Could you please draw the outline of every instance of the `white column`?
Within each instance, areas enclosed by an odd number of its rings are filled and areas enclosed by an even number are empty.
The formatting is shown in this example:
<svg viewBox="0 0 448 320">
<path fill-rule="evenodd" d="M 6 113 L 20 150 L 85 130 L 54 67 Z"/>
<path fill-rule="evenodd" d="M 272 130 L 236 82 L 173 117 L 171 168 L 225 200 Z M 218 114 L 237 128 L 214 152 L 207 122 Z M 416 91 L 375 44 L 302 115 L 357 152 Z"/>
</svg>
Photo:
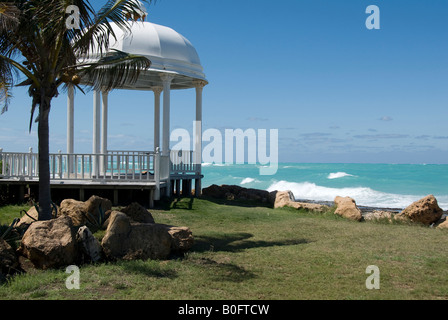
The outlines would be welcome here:
<svg viewBox="0 0 448 320">
<path fill-rule="evenodd" d="M 101 144 L 100 149 L 102 155 L 107 154 L 108 146 L 107 147 L 108 137 L 108 91 L 103 91 L 102 94 L 102 103 L 101 126 Z M 102 175 L 105 175 L 107 170 L 107 163 L 108 159 L 107 156 L 101 156 L 100 159 L 100 171 Z"/>
<path fill-rule="evenodd" d="M 108 146 L 107 144 L 108 140 L 108 96 L 109 92 L 108 91 L 104 91 L 103 93 L 102 91 L 102 116 L 101 121 L 102 119 L 101 134 L 101 153 L 103 154 L 107 154 Z"/>
<path fill-rule="evenodd" d="M 67 154 L 69 155 L 74 153 L 74 89 L 73 85 L 68 85 L 68 89 L 67 110 Z M 68 174 L 73 173 L 74 171 L 74 166 L 72 156 L 68 156 Z"/>
<path fill-rule="evenodd" d="M 206 81 L 194 81 L 193 83 L 196 89 L 196 115 L 195 122 L 196 120 L 195 131 L 195 135 L 194 139 L 195 143 L 194 149 L 195 148 L 194 162 L 198 167 L 199 174 L 200 172 L 202 161 L 202 103 L 203 89 L 206 84 Z"/>
<path fill-rule="evenodd" d="M 101 102 L 101 96 L 99 91 L 95 90 L 94 92 L 93 111 L 93 139 L 92 154 L 96 155 L 100 153 L 100 116 L 101 112 L 100 108 Z M 98 177 L 99 173 L 99 156 L 94 156 L 93 161 L 92 174 Z"/>
<path fill-rule="evenodd" d="M 101 97 L 100 92 L 95 90 L 93 96 L 93 135 L 92 140 L 93 138 L 93 143 L 92 150 L 93 154 L 97 154 L 100 153 L 100 118 L 101 112 L 100 108 L 101 102 Z"/>
<path fill-rule="evenodd" d="M 174 76 L 170 74 L 161 74 L 161 78 L 163 82 L 163 132 L 162 155 L 165 156 L 170 156 L 170 145 L 169 147 L 170 141 L 170 99 L 171 83 L 174 78 Z"/>
<path fill-rule="evenodd" d="M 160 99 L 161 93 L 163 89 L 162 87 L 155 87 L 153 88 L 154 96 L 154 153 L 160 146 Z"/>
<path fill-rule="evenodd" d="M 194 158 L 194 163 L 196 166 L 196 174 L 199 176 L 202 174 L 202 111 L 203 103 L 202 105 L 203 89 L 207 83 L 204 81 L 193 81 L 196 91 L 196 110 L 195 135 Z M 202 192 L 202 187 L 201 178 L 199 177 L 195 181 L 195 196 L 200 196 Z"/>
<path fill-rule="evenodd" d="M 74 89 L 73 85 L 69 85 L 68 88 L 67 110 L 67 153 L 69 154 L 73 154 L 74 152 Z"/>
</svg>

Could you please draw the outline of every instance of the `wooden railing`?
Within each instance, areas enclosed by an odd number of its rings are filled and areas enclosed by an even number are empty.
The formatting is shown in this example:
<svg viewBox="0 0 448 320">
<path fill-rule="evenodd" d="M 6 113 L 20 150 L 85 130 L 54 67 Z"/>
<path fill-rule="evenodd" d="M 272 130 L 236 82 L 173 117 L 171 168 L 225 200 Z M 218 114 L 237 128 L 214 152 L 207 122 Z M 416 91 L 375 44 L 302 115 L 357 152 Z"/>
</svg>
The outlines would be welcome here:
<svg viewBox="0 0 448 320">
<path fill-rule="evenodd" d="M 140 151 L 110 151 L 106 154 L 68 154 L 60 152 L 55 154 L 50 154 L 50 178 L 53 180 L 109 180 L 132 181 L 139 180 L 156 181 L 167 180 L 171 174 L 197 174 L 201 172 L 201 165 L 196 163 L 193 151 L 171 151 L 170 156 L 163 156 L 159 153 Z M 33 152 L 31 148 L 28 153 L 4 152 L 0 148 L 0 178 L 38 179 L 39 171 L 38 154 Z"/>
<path fill-rule="evenodd" d="M 201 170 L 201 166 L 200 161 L 197 160 L 197 155 L 192 151 L 180 151 L 172 150 L 170 156 L 171 170 L 171 174 L 200 174 Z"/>
</svg>

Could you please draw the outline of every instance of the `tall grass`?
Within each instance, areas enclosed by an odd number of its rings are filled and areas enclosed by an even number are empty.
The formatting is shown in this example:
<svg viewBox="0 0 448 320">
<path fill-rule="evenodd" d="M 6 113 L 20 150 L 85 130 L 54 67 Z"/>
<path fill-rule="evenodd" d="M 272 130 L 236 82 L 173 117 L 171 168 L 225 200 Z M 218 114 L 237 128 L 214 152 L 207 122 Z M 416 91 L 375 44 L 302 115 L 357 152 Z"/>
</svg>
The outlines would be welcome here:
<svg viewBox="0 0 448 320">
<path fill-rule="evenodd" d="M 156 222 L 190 227 L 195 238 L 195 246 L 183 257 L 175 257 L 166 261 L 138 261 L 85 265 L 80 268 L 81 290 L 69 290 L 65 288 L 66 270 L 36 271 L 15 277 L 8 283 L 0 287 L 0 299 L 155 299 L 240 300 L 279 299 L 290 300 L 317 299 L 448 299 L 448 232 L 419 226 L 349 221 L 330 213 L 314 214 L 289 208 L 275 209 L 253 206 L 248 203 L 219 202 L 197 199 L 183 199 L 169 204 L 164 208 L 152 212 Z M 366 289 L 366 268 L 371 265 L 377 265 L 380 271 L 380 290 L 370 290 Z"/>
</svg>

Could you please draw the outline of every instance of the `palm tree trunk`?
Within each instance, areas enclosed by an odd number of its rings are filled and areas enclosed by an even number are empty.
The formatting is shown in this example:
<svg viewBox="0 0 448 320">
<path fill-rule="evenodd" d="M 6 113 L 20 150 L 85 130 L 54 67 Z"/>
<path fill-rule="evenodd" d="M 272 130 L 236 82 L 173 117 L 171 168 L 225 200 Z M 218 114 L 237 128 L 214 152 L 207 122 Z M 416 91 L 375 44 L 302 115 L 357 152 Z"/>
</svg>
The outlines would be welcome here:
<svg viewBox="0 0 448 320">
<path fill-rule="evenodd" d="M 50 220 L 52 217 L 51 201 L 50 178 L 50 170 L 49 147 L 49 116 L 50 104 L 45 97 L 41 102 L 39 109 L 38 135 L 39 161 L 39 209 L 38 220 Z"/>
</svg>

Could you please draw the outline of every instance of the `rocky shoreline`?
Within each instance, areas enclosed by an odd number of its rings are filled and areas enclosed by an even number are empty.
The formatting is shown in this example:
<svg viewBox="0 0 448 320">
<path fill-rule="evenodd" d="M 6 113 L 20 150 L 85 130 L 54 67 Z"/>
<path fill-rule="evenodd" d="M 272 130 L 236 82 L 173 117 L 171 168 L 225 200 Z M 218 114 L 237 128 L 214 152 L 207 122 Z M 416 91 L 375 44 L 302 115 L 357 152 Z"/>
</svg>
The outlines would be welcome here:
<svg viewBox="0 0 448 320">
<path fill-rule="evenodd" d="M 404 208 L 398 208 L 380 207 L 366 206 L 358 205 L 358 207 L 364 215 L 365 214 L 374 211 L 386 211 L 390 212 L 397 213 L 397 214 L 404 210 Z M 313 203 L 323 205 L 332 206 L 334 202 L 332 201 L 321 201 L 302 199 L 296 199 L 297 202 L 309 203 Z"/>
<path fill-rule="evenodd" d="M 335 213 L 349 219 L 360 221 L 379 220 L 398 220 L 418 223 L 432 227 L 444 228 L 448 229 L 447 212 L 442 210 L 438 205 L 437 200 L 432 194 L 415 202 L 406 208 L 388 208 L 365 206 L 357 206 L 355 199 L 348 197 L 336 197 L 334 201 L 297 200 L 291 191 L 274 191 L 270 192 L 263 190 L 246 188 L 235 185 L 213 185 L 203 190 L 203 195 L 207 197 L 228 200 L 252 200 L 265 205 L 270 205 L 276 208 L 287 206 L 298 209 L 302 209 L 319 212 L 328 211 L 332 208 L 335 208 Z"/>
</svg>

